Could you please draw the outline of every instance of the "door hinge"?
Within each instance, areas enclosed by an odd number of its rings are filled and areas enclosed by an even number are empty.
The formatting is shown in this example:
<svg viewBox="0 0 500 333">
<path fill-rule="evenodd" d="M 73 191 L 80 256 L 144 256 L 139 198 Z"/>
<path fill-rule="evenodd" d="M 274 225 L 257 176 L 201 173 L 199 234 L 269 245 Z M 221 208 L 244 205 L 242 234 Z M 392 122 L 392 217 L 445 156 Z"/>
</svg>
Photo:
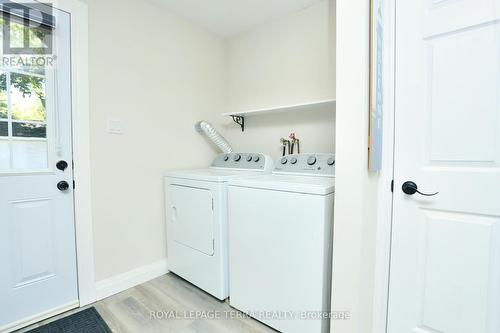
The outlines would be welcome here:
<svg viewBox="0 0 500 333">
<path fill-rule="evenodd" d="M 76 185 L 75 180 L 73 180 L 73 189 L 75 189 Z"/>
<path fill-rule="evenodd" d="M 391 192 L 394 192 L 394 180 L 392 180 L 391 183 Z"/>
</svg>

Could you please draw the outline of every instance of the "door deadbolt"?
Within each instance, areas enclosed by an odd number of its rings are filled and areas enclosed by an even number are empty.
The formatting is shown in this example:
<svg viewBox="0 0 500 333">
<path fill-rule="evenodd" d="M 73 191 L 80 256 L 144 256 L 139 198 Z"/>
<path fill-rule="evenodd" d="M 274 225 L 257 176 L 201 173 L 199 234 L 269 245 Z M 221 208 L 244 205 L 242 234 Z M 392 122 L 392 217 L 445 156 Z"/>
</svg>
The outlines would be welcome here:
<svg viewBox="0 0 500 333">
<path fill-rule="evenodd" d="M 63 171 L 68 167 L 68 163 L 66 161 L 62 160 L 56 163 L 56 168 L 59 170 Z"/>
</svg>

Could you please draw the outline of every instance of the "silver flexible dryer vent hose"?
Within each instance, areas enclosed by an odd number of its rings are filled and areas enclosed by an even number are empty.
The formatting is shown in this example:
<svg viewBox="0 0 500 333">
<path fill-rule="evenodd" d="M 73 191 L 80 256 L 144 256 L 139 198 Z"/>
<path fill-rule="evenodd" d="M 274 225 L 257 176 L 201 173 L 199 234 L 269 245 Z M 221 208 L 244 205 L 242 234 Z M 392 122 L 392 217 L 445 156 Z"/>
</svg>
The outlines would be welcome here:
<svg viewBox="0 0 500 333">
<path fill-rule="evenodd" d="M 223 136 L 219 134 L 212 124 L 206 121 L 200 121 L 195 124 L 195 128 L 198 133 L 204 134 L 208 138 L 224 153 L 229 153 L 233 152 L 233 149 Z"/>
</svg>

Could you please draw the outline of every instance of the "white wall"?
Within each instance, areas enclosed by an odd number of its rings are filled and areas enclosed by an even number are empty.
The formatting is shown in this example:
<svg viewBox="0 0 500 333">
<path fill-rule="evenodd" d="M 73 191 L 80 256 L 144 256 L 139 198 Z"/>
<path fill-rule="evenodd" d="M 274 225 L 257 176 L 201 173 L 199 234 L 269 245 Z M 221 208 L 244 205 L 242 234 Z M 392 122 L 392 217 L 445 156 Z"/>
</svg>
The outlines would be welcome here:
<svg viewBox="0 0 500 333">
<path fill-rule="evenodd" d="M 324 0 L 301 11 L 263 25 L 251 31 L 233 37 L 228 42 L 228 58 L 229 64 L 228 83 L 228 101 L 225 112 L 237 111 L 303 103 L 319 100 L 335 98 L 335 1 Z M 275 114 L 266 116 L 246 117 L 246 129 L 244 133 L 228 118 L 220 118 L 220 123 L 225 134 L 237 151 L 262 151 L 270 154 L 275 158 L 280 156 L 280 137 L 287 137 L 290 132 L 295 132 L 301 140 L 303 152 L 335 152 L 335 116 L 333 108 L 323 111 Z"/>
<path fill-rule="evenodd" d="M 333 311 L 351 311 L 351 320 L 333 322 L 334 332 L 349 333 L 372 333 L 375 257 L 375 240 L 377 225 L 377 192 L 382 185 L 378 174 L 368 172 L 368 137 L 369 73 L 369 1 L 362 0 L 338 1 L 337 14 L 337 120 L 336 143 L 337 154 L 336 173 L 336 191 L 334 237 Z"/>
<path fill-rule="evenodd" d="M 89 7 L 89 40 L 92 194 L 96 274 L 96 281 L 114 281 L 114 277 L 163 260 L 166 256 L 162 172 L 166 170 L 205 167 L 217 152 L 192 128 L 197 120 L 205 119 L 217 125 L 237 150 L 266 152 L 279 157 L 279 139 L 294 130 L 302 141 L 303 151 L 333 152 L 335 148 L 335 114 L 333 110 L 296 114 L 280 114 L 248 119 L 245 134 L 227 117 L 220 114 L 234 109 L 298 103 L 335 97 L 335 61 L 334 56 L 335 34 L 333 6 L 326 1 L 230 40 L 225 40 L 167 12 L 164 8 L 147 1 L 115 0 L 87 0 Z M 120 119 L 125 132 L 120 135 L 106 133 L 107 118 Z M 247 56 L 247 49 L 254 49 L 258 56 Z"/>
<path fill-rule="evenodd" d="M 212 120 L 224 107 L 225 91 L 224 72 L 226 68 L 225 41 L 169 14 L 161 8 L 144 1 L 118 0 L 88 0 L 89 9 L 91 136 L 92 194 L 96 272 L 96 280 L 99 281 L 163 259 L 166 255 L 162 182 L 162 171 L 170 169 L 206 166 L 216 153 L 193 128 L 195 121 L 201 119 Z M 123 135 L 115 135 L 106 133 L 106 124 L 108 115 L 122 120 L 125 131 Z"/>
</svg>

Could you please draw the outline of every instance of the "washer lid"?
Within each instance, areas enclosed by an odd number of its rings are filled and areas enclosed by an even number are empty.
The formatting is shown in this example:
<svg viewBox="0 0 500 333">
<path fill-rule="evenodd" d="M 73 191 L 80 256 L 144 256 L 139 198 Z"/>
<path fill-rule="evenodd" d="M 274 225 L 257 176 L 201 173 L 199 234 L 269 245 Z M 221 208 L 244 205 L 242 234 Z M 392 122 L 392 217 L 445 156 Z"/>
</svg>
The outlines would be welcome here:
<svg viewBox="0 0 500 333">
<path fill-rule="evenodd" d="M 267 175 L 243 179 L 237 179 L 229 181 L 229 186 L 247 187 L 252 188 L 301 193 L 309 194 L 324 195 L 334 193 L 335 187 L 335 178 L 333 177 L 296 176 L 270 174 L 272 175 Z"/>
<path fill-rule="evenodd" d="M 163 173 L 165 177 L 185 179 L 194 180 L 204 181 L 219 182 L 224 182 L 241 177 L 262 175 L 262 172 L 255 171 L 223 169 L 210 168 L 208 169 L 199 169 L 193 170 L 175 171 Z"/>
</svg>

